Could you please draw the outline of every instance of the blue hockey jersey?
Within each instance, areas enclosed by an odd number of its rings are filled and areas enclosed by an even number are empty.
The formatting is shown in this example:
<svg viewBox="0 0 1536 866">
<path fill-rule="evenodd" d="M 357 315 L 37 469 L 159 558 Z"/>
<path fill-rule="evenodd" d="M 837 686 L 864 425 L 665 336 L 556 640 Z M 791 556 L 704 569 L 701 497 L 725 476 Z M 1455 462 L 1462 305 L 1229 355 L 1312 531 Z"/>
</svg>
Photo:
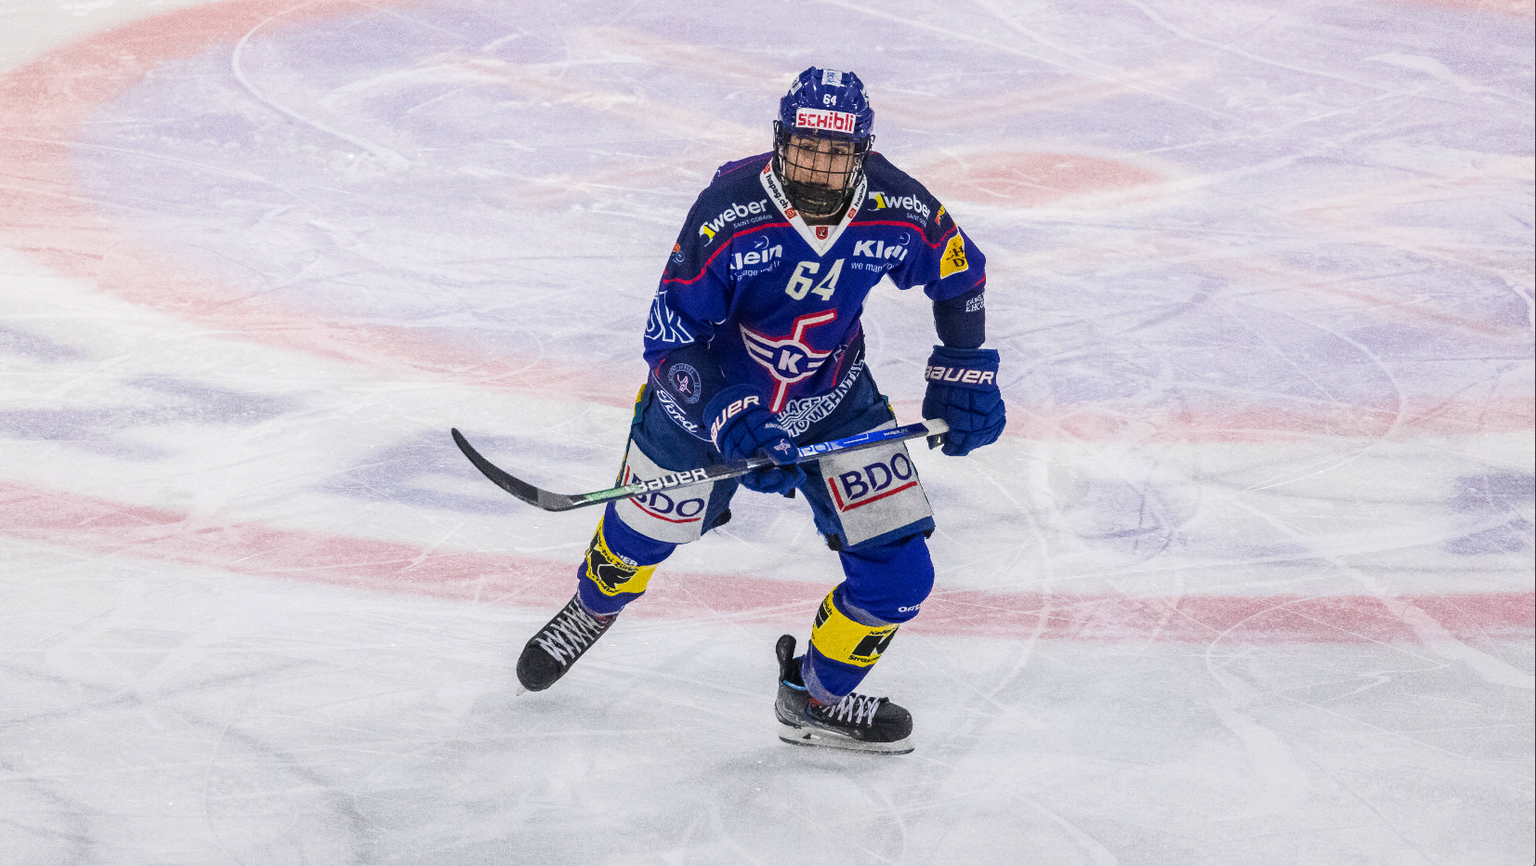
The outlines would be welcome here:
<svg viewBox="0 0 1536 866">
<path fill-rule="evenodd" d="M 879 154 L 871 152 L 847 212 L 836 226 L 809 226 L 795 210 L 771 168 L 771 153 L 723 165 L 691 209 L 664 271 L 649 316 L 643 350 L 656 391 L 672 419 L 697 438 L 709 439 L 700 414 L 711 395 L 727 385 L 748 384 L 755 387 L 792 437 L 832 412 L 863 371 L 861 315 L 868 292 L 886 275 L 900 290 L 922 285 L 931 300 L 940 301 L 979 291 L 985 285 L 985 258 L 926 189 Z"/>
</svg>

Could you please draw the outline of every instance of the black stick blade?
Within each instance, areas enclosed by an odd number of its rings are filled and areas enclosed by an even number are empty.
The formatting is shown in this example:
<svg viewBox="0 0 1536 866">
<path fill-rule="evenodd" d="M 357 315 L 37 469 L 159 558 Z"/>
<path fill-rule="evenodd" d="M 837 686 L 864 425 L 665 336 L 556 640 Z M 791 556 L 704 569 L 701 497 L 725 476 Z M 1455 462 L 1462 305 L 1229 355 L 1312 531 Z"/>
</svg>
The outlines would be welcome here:
<svg viewBox="0 0 1536 866">
<path fill-rule="evenodd" d="M 578 507 L 569 498 L 540 489 L 511 475 L 493 464 L 477 452 L 455 427 L 451 432 L 456 445 L 477 469 L 496 485 L 520 500 L 545 510 L 560 511 Z"/>
</svg>

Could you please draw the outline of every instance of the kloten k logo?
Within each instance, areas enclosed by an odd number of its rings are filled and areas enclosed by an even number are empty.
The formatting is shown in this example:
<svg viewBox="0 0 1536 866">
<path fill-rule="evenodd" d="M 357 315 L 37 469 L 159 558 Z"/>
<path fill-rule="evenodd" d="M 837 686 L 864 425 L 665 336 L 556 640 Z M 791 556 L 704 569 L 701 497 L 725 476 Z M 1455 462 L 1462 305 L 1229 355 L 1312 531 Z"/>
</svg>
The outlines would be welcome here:
<svg viewBox="0 0 1536 866">
<path fill-rule="evenodd" d="M 805 343 L 804 334 L 810 328 L 833 321 L 838 317 L 835 308 L 824 311 L 803 315 L 795 319 L 791 334 L 785 337 L 771 337 L 740 326 L 744 344 L 754 361 L 766 368 L 777 382 L 770 403 L 769 410 L 776 413 L 783 409 L 790 385 L 808 378 L 819 369 L 831 352 L 818 352 Z"/>
</svg>

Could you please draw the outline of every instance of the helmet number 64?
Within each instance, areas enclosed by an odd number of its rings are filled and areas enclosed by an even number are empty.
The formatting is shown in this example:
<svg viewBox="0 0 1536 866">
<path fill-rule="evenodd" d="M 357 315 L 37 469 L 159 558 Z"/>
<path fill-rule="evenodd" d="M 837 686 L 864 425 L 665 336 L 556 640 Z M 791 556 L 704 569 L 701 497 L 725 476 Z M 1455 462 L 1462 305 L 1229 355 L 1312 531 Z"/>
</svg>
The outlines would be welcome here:
<svg viewBox="0 0 1536 866">
<path fill-rule="evenodd" d="M 802 261 L 798 263 L 785 289 L 786 293 L 795 300 L 802 300 L 809 294 L 815 294 L 829 302 L 836 289 L 844 259 L 838 258 L 818 284 L 813 282 L 812 276 L 817 275 L 820 269 L 819 263 L 815 261 Z"/>
</svg>

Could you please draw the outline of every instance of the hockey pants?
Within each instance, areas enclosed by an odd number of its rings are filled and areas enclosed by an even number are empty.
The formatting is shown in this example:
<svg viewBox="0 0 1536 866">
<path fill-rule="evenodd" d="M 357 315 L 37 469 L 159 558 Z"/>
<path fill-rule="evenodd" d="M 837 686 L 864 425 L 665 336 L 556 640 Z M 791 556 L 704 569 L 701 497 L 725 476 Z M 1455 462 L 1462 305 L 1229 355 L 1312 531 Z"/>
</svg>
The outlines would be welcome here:
<svg viewBox="0 0 1536 866">
<path fill-rule="evenodd" d="M 808 480 L 798 488 L 810 504 L 816 526 L 840 558 L 845 579 L 828 593 L 815 612 L 809 648 L 802 663 L 802 674 L 811 696 L 832 703 L 852 691 L 880 658 L 900 625 L 916 615 L 933 586 L 933 569 L 925 538 L 934 525 L 928 503 L 903 445 L 884 450 L 876 449 L 805 465 Z M 655 568 L 675 550 L 729 519 L 728 505 L 738 486 L 733 479 L 607 504 L 578 573 L 578 590 L 583 604 L 597 614 L 614 614 L 644 593 Z M 675 425 L 647 387 L 638 402 L 622 478 L 651 477 L 659 471 L 681 471 L 720 461 L 712 448 Z M 797 445 L 835 439 L 894 423 L 894 416 L 866 373 L 833 412 L 795 437 Z"/>
</svg>

